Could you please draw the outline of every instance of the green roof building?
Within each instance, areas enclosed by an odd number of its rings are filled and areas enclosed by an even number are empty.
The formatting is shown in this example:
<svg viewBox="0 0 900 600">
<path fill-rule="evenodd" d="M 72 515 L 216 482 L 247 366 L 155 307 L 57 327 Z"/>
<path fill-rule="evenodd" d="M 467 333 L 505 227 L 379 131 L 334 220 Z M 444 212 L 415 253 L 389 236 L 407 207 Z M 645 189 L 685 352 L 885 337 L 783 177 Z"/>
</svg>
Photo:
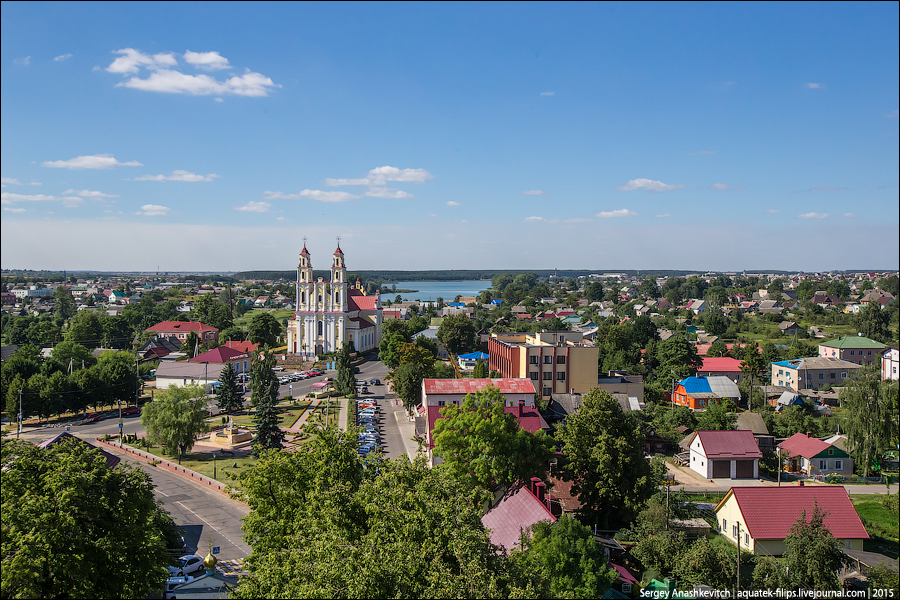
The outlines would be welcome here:
<svg viewBox="0 0 900 600">
<path fill-rule="evenodd" d="M 836 358 L 863 366 L 880 363 L 881 354 L 887 347 L 886 345 L 862 336 L 842 336 L 819 345 L 819 357 Z"/>
</svg>

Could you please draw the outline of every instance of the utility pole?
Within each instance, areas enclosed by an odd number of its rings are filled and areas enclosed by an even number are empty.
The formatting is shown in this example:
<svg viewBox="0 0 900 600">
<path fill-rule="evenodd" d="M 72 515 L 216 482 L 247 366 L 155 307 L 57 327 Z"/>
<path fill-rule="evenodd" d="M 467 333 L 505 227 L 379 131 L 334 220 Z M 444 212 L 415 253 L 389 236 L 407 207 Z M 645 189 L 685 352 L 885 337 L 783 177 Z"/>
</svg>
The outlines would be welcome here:
<svg viewBox="0 0 900 600">
<path fill-rule="evenodd" d="M 23 390 L 21 388 L 19 391 L 19 407 L 18 422 L 17 433 L 16 437 L 18 440 L 23 424 L 22 401 Z"/>
<path fill-rule="evenodd" d="M 740 523 L 738 520 L 737 525 L 737 559 L 736 582 L 736 590 L 739 591 L 741 590 L 740 583 L 740 569 L 741 563 L 740 536 L 741 530 Z"/>
</svg>

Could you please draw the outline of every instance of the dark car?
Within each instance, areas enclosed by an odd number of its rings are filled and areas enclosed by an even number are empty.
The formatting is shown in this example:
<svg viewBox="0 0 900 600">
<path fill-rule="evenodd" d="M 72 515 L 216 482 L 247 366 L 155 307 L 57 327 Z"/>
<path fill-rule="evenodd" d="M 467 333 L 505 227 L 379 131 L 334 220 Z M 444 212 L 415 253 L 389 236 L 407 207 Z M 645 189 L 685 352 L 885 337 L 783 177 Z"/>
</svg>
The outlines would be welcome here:
<svg viewBox="0 0 900 600">
<path fill-rule="evenodd" d="M 374 378 L 369 381 L 370 386 L 371 385 L 381 385 L 381 383 L 379 379 Z"/>
</svg>

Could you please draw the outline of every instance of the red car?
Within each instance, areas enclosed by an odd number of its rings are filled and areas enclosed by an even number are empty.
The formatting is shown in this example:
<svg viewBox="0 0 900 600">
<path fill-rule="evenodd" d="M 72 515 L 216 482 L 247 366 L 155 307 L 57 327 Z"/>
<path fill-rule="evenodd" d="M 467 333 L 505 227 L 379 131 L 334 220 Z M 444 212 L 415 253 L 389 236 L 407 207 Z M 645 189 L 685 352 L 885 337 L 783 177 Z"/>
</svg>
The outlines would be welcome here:
<svg viewBox="0 0 900 600">
<path fill-rule="evenodd" d="M 121 414 L 123 416 L 139 415 L 141 412 L 141 407 L 129 407 L 122 409 Z"/>
</svg>

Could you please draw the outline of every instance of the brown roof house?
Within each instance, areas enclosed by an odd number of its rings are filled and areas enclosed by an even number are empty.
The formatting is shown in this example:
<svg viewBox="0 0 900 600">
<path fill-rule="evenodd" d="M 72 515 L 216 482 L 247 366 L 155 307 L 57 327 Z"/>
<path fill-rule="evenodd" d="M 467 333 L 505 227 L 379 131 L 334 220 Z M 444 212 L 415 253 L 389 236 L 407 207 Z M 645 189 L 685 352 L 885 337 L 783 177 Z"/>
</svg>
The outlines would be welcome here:
<svg viewBox="0 0 900 600">
<path fill-rule="evenodd" d="M 762 454 L 752 432 L 747 430 L 697 431 L 690 443 L 689 452 L 690 456 L 689 465 L 691 469 L 708 479 L 755 479 L 759 477 L 759 460 Z"/>
</svg>

